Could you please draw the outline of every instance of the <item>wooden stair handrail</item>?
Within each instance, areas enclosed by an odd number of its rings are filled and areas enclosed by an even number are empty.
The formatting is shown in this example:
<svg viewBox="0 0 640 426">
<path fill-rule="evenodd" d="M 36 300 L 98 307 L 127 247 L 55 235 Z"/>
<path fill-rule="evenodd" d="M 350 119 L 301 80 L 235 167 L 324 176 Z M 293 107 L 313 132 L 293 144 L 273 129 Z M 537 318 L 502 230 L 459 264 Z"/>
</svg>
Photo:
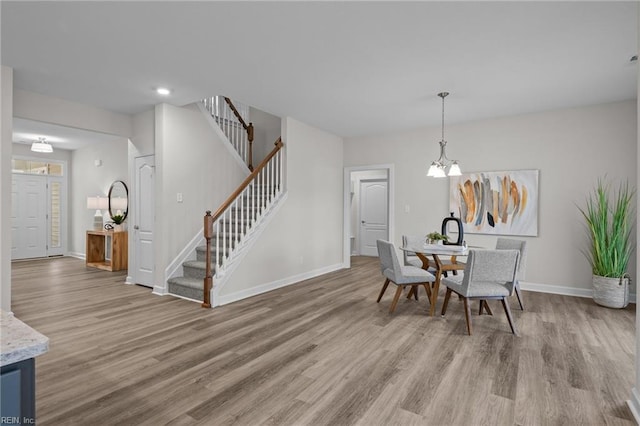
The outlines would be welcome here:
<svg viewBox="0 0 640 426">
<path fill-rule="evenodd" d="M 227 199 L 212 216 L 211 211 L 206 211 L 204 218 L 204 236 L 206 243 L 205 263 L 206 267 L 203 291 L 203 301 L 201 305 L 204 308 L 211 308 L 210 294 L 213 283 L 213 271 L 211 267 L 211 241 L 214 235 L 214 223 L 253 180 L 266 166 L 273 157 L 281 150 L 283 143 L 279 137 L 275 143 L 275 147 L 258 166 Z"/>
<path fill-rule="evenodd" d="M 233 103 L 230 98 L 226 97 L 224 97 L 225 101 L 245 130 L 248 130 L 249 125 L 244 121 L 243 117 L 242 117 Z"/>
<path fill-rule="evenodd" d="M 213 222 L 228 208 L 235 199 L 251 182 L 266 165 L 278 152 L 282 147 L 283 143 L 279 137 L 275 143 L 275 147 L 256 168 L 242 183 L 227 199 L 215 212 L 212 217 Z"/>
<path fill-rule="evenodd" d="M 247 124 L 236 108 L 231 99 L 225 96 L 225 101 L 247 133 L 248 140 L 249 144 L 248 161 L 248 168 L 252 171 L 254 170 L 252 162 L 252 145 L 254 138 L 254 127 L 252 123 Z"/>
</svg>

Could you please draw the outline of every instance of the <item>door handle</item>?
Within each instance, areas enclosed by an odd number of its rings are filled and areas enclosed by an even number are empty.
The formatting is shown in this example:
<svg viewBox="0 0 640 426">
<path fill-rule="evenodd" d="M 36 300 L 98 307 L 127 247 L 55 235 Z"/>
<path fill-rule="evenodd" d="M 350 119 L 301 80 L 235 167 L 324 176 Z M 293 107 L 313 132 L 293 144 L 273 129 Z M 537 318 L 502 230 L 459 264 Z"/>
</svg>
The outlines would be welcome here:
<svg viewBox="0 0 640 426">
<path fill-rule="evenodd" d="M 137 230 L 139 229 L 139 226 L 138 225 L 134 225 L 134 229 Z"/>
</svg>

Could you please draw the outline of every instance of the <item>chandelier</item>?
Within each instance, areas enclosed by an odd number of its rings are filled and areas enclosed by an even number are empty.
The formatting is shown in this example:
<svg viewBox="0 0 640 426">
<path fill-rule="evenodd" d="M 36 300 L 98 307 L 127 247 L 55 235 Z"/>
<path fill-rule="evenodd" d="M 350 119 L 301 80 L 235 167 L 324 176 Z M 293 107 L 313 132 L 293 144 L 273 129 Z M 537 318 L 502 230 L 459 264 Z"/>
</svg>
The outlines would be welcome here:
<svg viewBox="0 0 640 426">
<path fill-rule="evenodd" d="M 53 151 L 52 145 L 47 142 L 45 138 L 41 137 L 38 142 L 33 142 L 31 146 L 31 151 L 35 152 L 46 153 L 52 153 Z"/>
<path fill-rule="evenodd" d="M 428 171 L 427 176 L 439 178 L 447 176 L 461 176 L 461 170 L 458 164 L 457 160 L 451 160 L 447 158 L 445 149 L 447 143 L 444 137 L 444 98 L 450 94 L 447 92 L 442 92 L 437 95 L 442 98 L 442 138 L 439 143 L 440 147 L 440 156 L 437 160 L 432 162 Z M 448 167 L 448 173 L 445 172 Z"/>
</svg>

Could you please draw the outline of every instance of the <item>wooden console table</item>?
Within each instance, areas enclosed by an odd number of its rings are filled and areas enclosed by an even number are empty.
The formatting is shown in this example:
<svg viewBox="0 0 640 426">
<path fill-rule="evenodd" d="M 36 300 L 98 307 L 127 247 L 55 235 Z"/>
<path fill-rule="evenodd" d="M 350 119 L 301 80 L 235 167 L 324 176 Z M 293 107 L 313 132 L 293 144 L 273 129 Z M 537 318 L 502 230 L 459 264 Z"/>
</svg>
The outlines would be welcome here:
<svg viewBox="0 0 640 426">
<path fill-rule="evenodd" d="M 98 231 L 92 230 L 86 232 L 86 266 L 93 267 L 109 271 L 118 271 L 128 269 L 128 234 L 126 231 L 122 232 L 118 232 L 102 230 Z"/>
</svg>

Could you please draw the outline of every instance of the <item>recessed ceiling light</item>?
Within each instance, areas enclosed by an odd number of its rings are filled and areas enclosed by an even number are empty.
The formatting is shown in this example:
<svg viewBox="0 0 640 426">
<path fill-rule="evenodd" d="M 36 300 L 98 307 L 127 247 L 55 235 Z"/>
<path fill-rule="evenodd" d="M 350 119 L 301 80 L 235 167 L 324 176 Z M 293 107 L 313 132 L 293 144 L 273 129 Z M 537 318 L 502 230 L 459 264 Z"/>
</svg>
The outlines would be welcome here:
<svg viewBox="0 0 640 426">
<path fill-rule="evenodd" d="M 156 90 L 157 93 L 161 95 L 168 95 L 172 92 L 169 89 L 161 87 L 158 87 Z"/>
</svg>

